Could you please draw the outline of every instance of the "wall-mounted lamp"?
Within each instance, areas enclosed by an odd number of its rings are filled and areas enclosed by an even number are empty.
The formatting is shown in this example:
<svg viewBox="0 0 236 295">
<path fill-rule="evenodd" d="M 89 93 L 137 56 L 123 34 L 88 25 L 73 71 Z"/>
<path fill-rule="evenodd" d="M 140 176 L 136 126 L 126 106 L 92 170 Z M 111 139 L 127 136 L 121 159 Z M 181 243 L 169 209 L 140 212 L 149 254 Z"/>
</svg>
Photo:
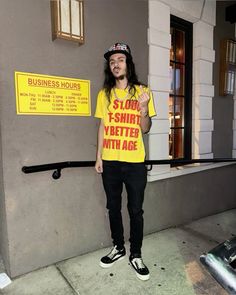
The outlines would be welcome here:
<svg viewBox="0 0 236 295">
<path fill-rule="evenodd" d="M 236 41 L 231 39 L 227 39 L 225 40 L 221 40 L 220 45 L 220 82 L 219 80 L 220 89 L 219 87 L 221 97 L 222 96 L 230 95 L 234 95 L 235 88 L 236 72 Z"/>
<path fill-rule="evenodd" d="M 83 44 L 84 42 L 84 0 L 51 0 L 51 7 L 52 29 L 52 39 L 54 40 L 58 38 L 63 39 L 74 41 Z"/>
</svg>

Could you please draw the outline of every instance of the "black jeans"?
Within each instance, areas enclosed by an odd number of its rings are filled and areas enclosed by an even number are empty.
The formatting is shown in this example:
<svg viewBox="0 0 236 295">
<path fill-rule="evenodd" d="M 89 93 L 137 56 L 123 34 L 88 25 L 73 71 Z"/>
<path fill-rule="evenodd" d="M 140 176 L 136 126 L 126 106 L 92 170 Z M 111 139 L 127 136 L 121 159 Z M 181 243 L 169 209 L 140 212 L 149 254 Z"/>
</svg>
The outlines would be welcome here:
<svg viewBox="0 0 236 295">
<path fill-rule="evenodd" d="M 147 171 L 144 163 L 131 163 L 115 161 L 103 161 L 103 171 L 102 175 L 103 183 L 107 198 L 107 208 L 109 211 L 109 215 L 111 234 L 113 240 L 113 244 L 117 246 L 118 249 L 122 249 L 124 245 L 124 234 L 121 211 L 121 205 L 123 184 L 124 182 L 126 188 L 128 201 L 127 205 L 130 218 L 130 254 L 141 254 L 141 250 L 143 237 L 143 211 L 142 207 L 144 198 L 144 192 L 147 181 Z"/>
</svg>

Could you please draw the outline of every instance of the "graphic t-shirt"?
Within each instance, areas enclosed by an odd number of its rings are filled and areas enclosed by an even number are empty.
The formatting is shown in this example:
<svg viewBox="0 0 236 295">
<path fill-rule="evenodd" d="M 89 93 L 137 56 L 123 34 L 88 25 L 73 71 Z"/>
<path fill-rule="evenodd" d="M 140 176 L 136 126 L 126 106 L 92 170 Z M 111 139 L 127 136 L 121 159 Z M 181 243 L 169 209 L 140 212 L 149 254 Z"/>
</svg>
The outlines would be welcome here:
<svg viewBox="0 0 236 295">
<path fill-rule="evenodd" d="M 136 163 L 143 162 L 145 157 L 145 152 L 141 128 L 140 125 L 141 118 L 138 97 L 142 93 L 140 86 L 136 86 L 136 94 L 132 98 L 127 89 L 126 90 L 115 88 L 116 98 L 113 89 L 111 92 L 111 101 L 109 103 L 103 88 L 98 94 L 97 101 L 97 105 L 95 113 L 95 117 L 103 119 L 104 123 L 104 134 L 102 156 L 102 160 L 108 160 L 130 162 Z M 149 116 L 151 117 L 156 115 L 151 91 L 147 88 L 143 86 L 144 91 L 150 93 L 150 99 L 148 104 Z"/>
</svg>

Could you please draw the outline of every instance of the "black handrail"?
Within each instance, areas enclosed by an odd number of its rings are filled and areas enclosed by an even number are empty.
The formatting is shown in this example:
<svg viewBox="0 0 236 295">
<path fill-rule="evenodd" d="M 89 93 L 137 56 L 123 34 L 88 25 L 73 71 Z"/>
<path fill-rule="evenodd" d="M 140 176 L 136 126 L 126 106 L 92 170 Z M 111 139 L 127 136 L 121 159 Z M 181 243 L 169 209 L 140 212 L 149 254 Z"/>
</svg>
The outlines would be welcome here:
<svg viewBox="0 0 236 295">
<path fill-rule="evenodd" d="M 22 171 L 27 174 L 30 173 L 40 172 L 44 171 L 55 170 L 51 176 L 55 179 L 59 179 L 61 175 L 61 170 L 65 168 L 86 167 L 94 167 L 95 165 L 95 161 L 68 161 L 66 162 L 62 162 L 46 164 L 41 165 L 29 166 L 24 166 L 22 167 Z M 184 164 L 184 165 L 197 163 L 224 162 L 236 162 L 236 158 L 216 158 L 212 159 L 193 159 L 189 160 L 183 159 L 177 159 L 169 160 L 171 159 L 155 160 L 147 160 L 145 161 L 145 165 L 150 165 L 149 172 L 152 168 L 152 165 L 159 165 L 172 164 L 170 165 Z"/>
</svg>

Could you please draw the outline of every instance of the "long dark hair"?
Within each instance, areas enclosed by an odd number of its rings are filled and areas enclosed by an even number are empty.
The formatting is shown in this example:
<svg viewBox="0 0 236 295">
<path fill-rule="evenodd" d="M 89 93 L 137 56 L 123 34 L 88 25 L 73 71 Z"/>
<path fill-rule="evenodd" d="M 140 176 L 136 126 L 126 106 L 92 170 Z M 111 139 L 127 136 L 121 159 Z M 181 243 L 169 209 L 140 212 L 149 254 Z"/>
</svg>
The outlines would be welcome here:
<svg viewBox="0 0 236 295">
<path fill-rule="evenodd" d="M 127 71 L 127 77 L 129 89 L 129 93 L 131 94 L 131 98 L 135 96 L 136 92 L 135 84 L 136 85 L 144 85 L 143 83 L 139 82 L 135 69 L 135 66 L 133 61 L 132 58 L 127 57 L 126 59 Z M 105 90 L 106 95 L 109 102 L 110 102 L 111 96 L 111 91 L 114 86 L 115 86 L 116 82 L 116 81 L 110 69 L 109 62 L 109 60 L 108 59 L 105 63 L 104 70 L 104 76 L 105 76 L 104 80 L 103 87 Z"/>
</svg>

